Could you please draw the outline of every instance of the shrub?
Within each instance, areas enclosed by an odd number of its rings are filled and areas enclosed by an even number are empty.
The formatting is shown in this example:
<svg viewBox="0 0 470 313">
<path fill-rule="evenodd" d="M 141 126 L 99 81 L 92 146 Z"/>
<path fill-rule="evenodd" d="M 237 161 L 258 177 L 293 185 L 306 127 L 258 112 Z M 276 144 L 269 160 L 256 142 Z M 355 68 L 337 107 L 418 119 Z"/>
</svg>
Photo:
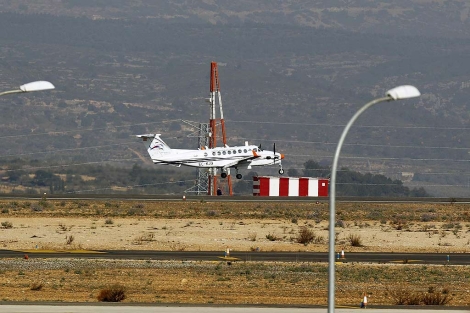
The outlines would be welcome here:
<svg viewBox="0 0 470 313">
<path fill-rule="evenodd" d="M 105 220 L 105 224 L 107 225 L 111 225 L 115 223 L 114 222 L 111 218 L 109 218 Z"/>
<path fill-rule="evenodd" d="M 395 305 L 418 305 L 419 303 L 419 298 L 416 297 L 416 294 L 412 293 L 408 288 L 399 287 L 393 290 L 389 290 L 389 294 L 390 293 Z"/>
<path fill-rule="evenodd" d="M 218 215 L 217 211 L 211 210 L 210 210 L 206 212 L 206 216 L 211 217 L 216 216 Z"/>
<path fill-rule="evenodd" d="M 40 291 L 43 287 L 43 284 L 41 283 L 35 282 L 37 283 L 33 283 L 31 286 L 30 290 L 36 291 Z"/>
<path fill-rule="evenodd" d="M 429 287 L 428 293 L 426 293 L 422 296 L 422 300 L 423 304 L 428 305 L 444 305 L 450 302 L 451 298 L 448 293 L 448 290 L 445 289 L 440 292 L 435 292 L 435 291 L 434 287 Z"/>
<path fill-rule="evenodd" d="M 42 205 L 38 204 L 32 204 L 31 206 L 31 210 L 35 212 L 42 212 L 44 208 Z"/>
<path fill-rule="evenodd" d="M 1 223 L 2 228 L 6 229 L 10 229 L 13 228 L 13 224 L 12 223 L 8 221 L 5 221 Z"/>
<path fill-rule="evenodd" d="M 339 220 L 335 223 L 335 227 L 338 227 L 345 228 L 345 222 L 343 220 Z"/>
<path fill-rule="evenodd" d="M 97 298 L 99 302 L 118 302 L 123 301 L 126 297 L 125 293 L 125 289 L 123 286 L 119 285 L 114 285 L 110 287 L 105 289 L 101 290 Z"/>
<path fill-rule="evenodd" d="M 69 229 L 65 224 L 61 223 L 59 223 L 59 227 L 60 231 L 64 231 L 64 232 L 69 230 Z"/>
<path fill-rule="evenodd" d="M 139 216 L 145 215 L 145 212 L 143 208 L 140 208 L 136 206 L 137 207 L 131 208 L 127 211 L 127 215 L 130 216 L 141 215 Z"/>
<path fill-rule="evenodd" d="M 248 239 L 251 241 L 256 241 L 257 237 L 257 233 L 255 232 L 250 232 Z"/>
<path fill-rule="evenodd" d="M 307 227 L 305 226 L 304 226 L 300 228 L 299 231 L 297 238 L 297 242 L 302 244 L 306 245 L 314 241 L 316 236 L 314 232 Z"/>
<path fill-rule="evenodd" d="M 362 240 L 360 235 L 356 234 L 349 234 L 348 239 L 351 245 L 352 246 L 356 247 L 360 247 L 364 245 L 362 245 Z"/>
<path fill-rule="evenodd" d="M 66 236 L 66 243 L 67 245 L 71 245 L 74 240 L 74 236 L 72 235 L 68 235 L 70 236 Z"/>
<path fill-rule="evenodd" d="M 423 222 L 429 222 L 435 220 L 436 216 L 436 214 L 428 213 L 424 213 L 423 215 L 422 213 L 420 220 Z"/>
<path fill-rule="evenodd" d="M 269 234 L 266 235 L 266 238 L 271 241 L 277 241 L 282 239 L 280 238 L 274 234 L 269 233 Z"/>
<path fill-rule="evenodd" d="M 438 292 L 433 287 L 429 287 L 428 292 L 416 292 L 404 287 L 399 287 L 393 290 L 388 290 L 392 297 L 394 301 L 395 305 L 444 305 L 450 302 L 451 298 L 447 289 L 443 289 L 442 291 Z"/>
<path fill-rule="evenodd" d="M 145 233 L 139 236 L 134 239 L 133 243 L 139 245 L 143 244 L 143 242 L 149 242 L 154 240 L 154 238 L 155 234 L 150 232 L 146 233 Z"/>
</svg>

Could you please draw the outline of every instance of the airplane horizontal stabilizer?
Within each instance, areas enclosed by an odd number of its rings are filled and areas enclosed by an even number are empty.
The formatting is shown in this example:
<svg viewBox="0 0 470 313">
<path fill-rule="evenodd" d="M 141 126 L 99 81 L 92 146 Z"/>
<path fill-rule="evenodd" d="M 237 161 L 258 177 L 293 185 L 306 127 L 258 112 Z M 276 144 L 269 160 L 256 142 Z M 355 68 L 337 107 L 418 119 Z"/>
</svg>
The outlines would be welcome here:
<svg viewBox="0 0 470 313">
<path fill-rule="evenodd" d="M 148 139 L 152 139 L 156 137 L 156 136 L 160 136 L 160 134 L 142 134 L 140 135 L 136 135 L 136 137 L 141 138 L 144 140 L 142 141 L 147 141 Z"/>
</svg>

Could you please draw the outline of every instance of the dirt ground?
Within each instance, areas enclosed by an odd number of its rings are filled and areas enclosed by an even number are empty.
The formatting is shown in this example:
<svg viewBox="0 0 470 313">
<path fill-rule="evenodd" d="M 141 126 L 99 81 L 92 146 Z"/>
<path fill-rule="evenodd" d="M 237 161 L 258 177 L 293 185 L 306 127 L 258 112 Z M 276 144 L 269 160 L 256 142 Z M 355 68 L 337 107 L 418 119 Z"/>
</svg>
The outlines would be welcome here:
<svg viewBox="0 0 470 313">
<path fill-rule="evenodd" d="M 57 217 L 10 217 L 6 220 L 12 224 L 12 228 L 1 229 L 0 248 L 12 250 L 48 250 L 52 249 L 71 250 L 75 249 L 98 250 L 159 250 L 182 251 L 223 251 L 228 248 L 234 251 L 248 251 L 256 249 L 263 251 L 328 251 L 328 222 L 313 223 L 300 220 L 296 223 L 283 219 L 199 219 L 195 218 L 173 219 L 164 219 L 144 217 L 111 218 Z M 338 250 L 344 247 L 345 252 L 352 251 L 413 252 L 461 252 L 465 253 L 470 251 L 470 234 L 466 225 L 456 229 L 443 230 L 444 222 L 419 223 L 405 230 L 389 225 L 383 225 L 376 221 L 363 221 L 361 225 L 350 225 L 336 230 Z M 316 243 L 305 245 L 297 242 L 301 227 L 308 227 L 316 235 Z M 352 246 L 349 239 L 351 235 L 360 236 L 361 246 Z"/>
<path fill-rule="evenodd" d="M 221 255 L 228 248 L 234 251 L 328 251 L 328 209 L 326 204 L 219 204 L 198 202 L 188 203 L 147 203 L 99 201 L 0 201 L 0 248 L 14 250 L 91 250 L 116 249 L 129 250 L 220 251 Z M 222 262 L 182 262 L 52 259 L 0 260 L 0 301 L 65 301 L 96 302 L 99 291 L 116 284 L 126 289 L 126 302 L 256 304 L 326 304 L 327 282 L 327 265 L 307 263 L 261 263 L 237 262 L 229 266 Z M 339 204 L 336 231 L 338 252 L 343 248 L 346 254 L 351 251 L 416 252 L 470 252 L 470 220 L 467 205 L 429 204 L 419 205 Z M 356 306 L 364 292 L 370 293 L 370 304 L 394 304 L 401 294 L 426 293 L 431 291 L 449 299 L 448 305 L 470 305 L 470 270 L 463 266 L 342 264 L 337 266 L 337 304 Z M 306 244 L 298 243 L 301 229 L 309 229 L 314 235 L 313 242 Z M 360 240 L 353 244 L 352 237 Z"/>
</svg>

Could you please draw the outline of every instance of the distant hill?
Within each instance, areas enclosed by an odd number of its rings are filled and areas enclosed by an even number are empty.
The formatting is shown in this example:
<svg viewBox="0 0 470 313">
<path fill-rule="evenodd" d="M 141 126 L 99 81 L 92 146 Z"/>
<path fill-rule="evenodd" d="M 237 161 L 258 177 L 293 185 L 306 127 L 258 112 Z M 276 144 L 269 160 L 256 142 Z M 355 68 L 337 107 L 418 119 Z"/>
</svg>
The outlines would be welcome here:
<svg viewBox="0 0 470 313">
<path fill-rule="evenodd" d="M 465 0 L 411 0 L 407 1 L 397 0 L 382 1 L 372 0 L 340 0 L 324 1 L 286 0 L 281 1 L 263 0 L 254 1 L 246 0 L 201 0 L 197 1 L 183 0 L 154 1 L 148 0 L 57 0 L 52 3 L 48 0 L 37 0 L 33 2 L 28 0 L 0 0 L 2 11 L 33 14 L 40 13 L 100 19 L 143 19 L 192 24 L 194 23 L 218 25 L 239 25 L 249 23 L 265 25 L 301 26 L 322 29 L 332 29 L 366 33 L 379 33 L 399 35 L 414 35 L 434 37 L 469 37 L 470 15 L 470 4 Z"/>
<path fill-rule="evenodd" d="M 286 154 L 285 168 L 301 170 L 305 161 L 313 158 L 323 164 L 329 164 L 343 126 L 361 105 L 400 84 L 415 84 L 423 94 L 419 99 L 381 105 L 371 109 L 358 120 L 348 136 L 342 152 L 341 166 L 403 180 L 410 187 L 423 187 L 435 196 L 469 196 L 470 168 L 469 164 L 470 78 L 469 5 L 467 1 L 281 1 L 106 1 L 76 0 L 50 1 L 0 0 L 0 91 L 15 88 L 21 83 L 41 79 L 49 80 L 57 86 L 55 91 L 5 97 L 0 98 L 0 159 L 15 157 L 46 161 L 55 166 L 78 166 L 85 163 L 110 163 L 130 168 L 136 161 L 147 167 L 140 157 L 145 151 L 133 135 L 146 132 L 161 132 L 170 145 L 176 147 L 196 147 L 196 139 L 186 137 L 192 130 L 180 120 L 208 121 L 209 65 L 211 61 L 218 61 L 230 145 L 247 140 L 268 147 L 274 143 Z M 259 174 L 276 174 L 276 168 L 265 168 Z"/>
</svg>

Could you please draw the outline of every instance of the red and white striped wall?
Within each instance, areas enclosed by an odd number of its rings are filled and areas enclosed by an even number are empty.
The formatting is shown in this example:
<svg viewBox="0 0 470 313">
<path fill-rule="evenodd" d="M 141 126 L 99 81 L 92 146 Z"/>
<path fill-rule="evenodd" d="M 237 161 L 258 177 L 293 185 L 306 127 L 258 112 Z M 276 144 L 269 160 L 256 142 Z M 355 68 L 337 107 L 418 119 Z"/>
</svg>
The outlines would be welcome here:
<svg viewBox="0 0 470 313">
<path fill-rule="evenodd" d="M 328 179 L 320 178 L 303 177 L 299 178 L 295 177 L 278 177 L 261 176 L 257 177 L 253 177 L 253 196 L 297 196 L 320 197 L 328 197 Z"/>
</svg>

